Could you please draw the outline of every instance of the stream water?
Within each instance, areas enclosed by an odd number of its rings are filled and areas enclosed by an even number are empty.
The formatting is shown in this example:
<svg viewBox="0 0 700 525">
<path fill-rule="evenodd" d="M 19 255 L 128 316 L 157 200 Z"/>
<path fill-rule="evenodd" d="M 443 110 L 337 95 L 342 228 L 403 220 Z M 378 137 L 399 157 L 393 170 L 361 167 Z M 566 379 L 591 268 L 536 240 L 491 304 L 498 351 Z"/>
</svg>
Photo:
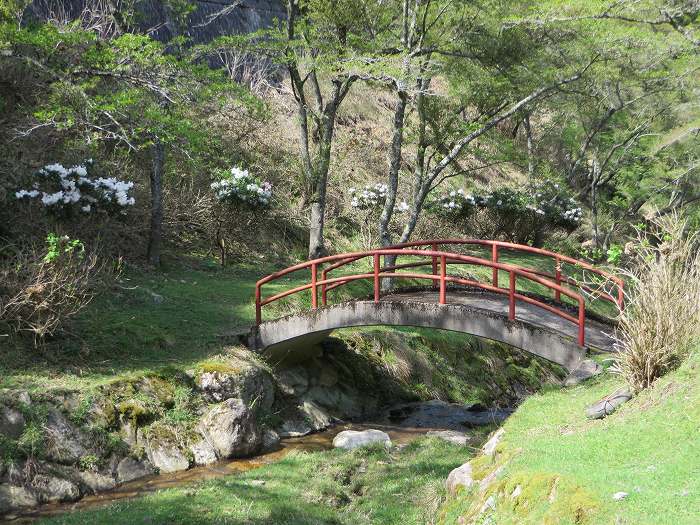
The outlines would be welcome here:
<svg viewBox="0 0 700 525">
<path fill-rule="evenodd" d="M 485 409 L 479 406 L 471 407 L 439 401 L 428 401 L 398 405 L 388 410 L 372 422 L 339 424 L 321 432 L 282 440 L 277 450 L 249 458 L 227 460 L 174 473 L 149 476 L 125 483 L 113 490 L 85 497 L 77 502 L 46 504 L 31 510 L 15 518 L 12 523 L 30 523 L 37 518 L 56 515 L 74 510 L 96 508 L 121 500 L 135 498 L 155 491 L 248 471 L 279 461 L 292 451 L 317 452 L 332 449 L 333 438 L 343 430 L 363 430 L 371 428 L 382 430 L 389 435 L 394 445 L 405 445 L 431 431 L 442 430 L 452 430 L 468 432 L 469 428 L 500 423 L 512 412 L 508 409 Z"/>
</svg>

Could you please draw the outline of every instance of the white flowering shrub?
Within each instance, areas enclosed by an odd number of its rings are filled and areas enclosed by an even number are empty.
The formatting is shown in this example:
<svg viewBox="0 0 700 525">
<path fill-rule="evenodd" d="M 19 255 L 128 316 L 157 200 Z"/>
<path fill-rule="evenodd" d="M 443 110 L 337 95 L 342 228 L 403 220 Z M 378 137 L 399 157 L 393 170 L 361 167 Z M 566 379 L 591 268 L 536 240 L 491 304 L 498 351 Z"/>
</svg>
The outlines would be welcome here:
<svg viewBox="0 0 700 525">
<path fill-rule="evenodd" d="M 81 165 L 66 167 L 58 163 L 46 165 L 34 174 L 34 181 L 31 189 L 21 189 L 15 192 L 15 196 L 18 200 L 27 201 L 38 200 L 46 210 L 57 215 L 68 216 L 78 213 L 87 214 L 100 210 L 116 214 L 126 214 L 126 210 L 135 204 L 135 199 L 130 193 L 135 183 L 114 178 L 93 177 L 91 173 L 94 162 L 90 159 Z"/>
<path fill-rule="evenodd" d="M 580 225 L 582 218 L 582 210 L 575 200 L 569 197 L 559 184 L 549 181 L 533 183 L 522 190 L 505 187 L 499 188 L 486 193 L 467 193 L 463 190 L 453 190 L 436 198 L 430 205 L 431 210 L 451 221 L 461 221 L 465 223 L 480 223 L 480 234 L 497 237 L 501 236 L 519 242 L 533 242 L 538 244 L 548 235 L 559 229 L 570 233 Z"/>
<path fill-rule="evenodd" d="M 267 181 L 263 181 L 251 174 L 246 170 L 235 167 L 228 172 L 223 174 L 221 179 L 211 183 L 211 187 L 219 201 L 234 204 L 243 204 L 255 208 L 268 206 L 272 198 L 272 184 Z"/>
<path fill-rule="evenodd" d="M 352 209 L 367 211 L 379 210 L 384 206 L 388 190 L 388 186 L 382 183 L 378 183 L 374 185 L 367 185 L 362 189 L 350 188 L 348 192 L 350 196 Z M 399 213 L 403 213 L 409 210 L 410 206 L 403 200 L 395 206 L 395 211 Z"/>
</svg>

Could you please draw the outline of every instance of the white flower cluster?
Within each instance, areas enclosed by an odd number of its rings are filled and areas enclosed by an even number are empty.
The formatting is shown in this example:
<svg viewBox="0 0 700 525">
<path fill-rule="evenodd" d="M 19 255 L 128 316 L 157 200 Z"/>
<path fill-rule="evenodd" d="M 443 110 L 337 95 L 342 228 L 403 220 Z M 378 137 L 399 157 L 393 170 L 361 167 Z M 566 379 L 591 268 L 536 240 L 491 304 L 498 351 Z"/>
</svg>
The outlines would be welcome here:
<svg viewBox="0 0 700 525">
<path fill-rule="evenodd" d="M 58 163 L 46 165 L 37 172 L 36 176 L 39 180 L 33 184 L 33 190 L 20 189 L 15 194 L 17 199 L 31 199 L 39 197 L 44 207 L 52 209 L 65 211 L 74 205 L 79 207 L 82 212 L 89 213 L 99 207 L 115 210 L 125 214 L 125 209 L 135 204 L 135 199 L 128 194 L 134 186 L 133 182 L 120 180 L 115 178 L 106 178 L 90 179 L 87 168 L 92 166 L 93 162 L 90 158 L 84 165 L 79 165 L 66 168 Z"/>
<path fill-rule="evenodd" d="M 366 210 L 367 209 L 371 209 L 384 204 L 388 188 L 386 184 L 378 183 L 373 186 L 365 186 L 365 188 L 358 190 L 351 188 L 348 191 L 351 197 L 351 205 L 353 208 Z"/>
<path fill-rule="evenodd" d="M 378 183 L 373 185 L 368 185 L 361 189 L 350 188 L 348 192 L 351 198 L 351 206 L 356 209 L 363 210 L 373 210 L 383 206 L 386 200 L 388 190 L 388 186 L 382 183 Z M 395 206 L 396 213 L 402 213 L 406 212 L 410 209 L 410 205 L 404 200 L 403 200 Z"/>
<path fill-rule="evenodd" d="M 477 204 L 476 198 L 470 194 L 466 194 L 462 188 L 457 190 L 453 190 L 438 199 L 438 206 L 439 206 L 446 210 L 456 211 L 461 210 L 469 206 L 473 206 Z"/>
<path fill-rule="evenodd" d="M 254 177 L 246 170 L 235 167 L 230 170 L 230 177 L 211 183 L 211 187 L 214 191 L 217 199 L 221 201 L 240 202 L 253 206 L 268 206 L 272 197 L 272 183 L 265 181 L 261 181 Z"/>
<path fill-rule="evenodd" d="M 581 209 L 573 198 L 566 198 L 559 184 L 546 181 L 528 187 L 524 190 L 520 190 L 504 187 L 479 195 L 466 194 L 463 189 L 453 190 L 437 198 L 433 206 L 443 213 L 467 216 L 475 212 L 477 208 L 488 209 L 497 214 L 513 216 L 531 213 L 534 218 L 543 218 L 553 225 L 560 225 L 568 228 L 577 226 L 582 219 L 583 213 Z"/>
</svg>

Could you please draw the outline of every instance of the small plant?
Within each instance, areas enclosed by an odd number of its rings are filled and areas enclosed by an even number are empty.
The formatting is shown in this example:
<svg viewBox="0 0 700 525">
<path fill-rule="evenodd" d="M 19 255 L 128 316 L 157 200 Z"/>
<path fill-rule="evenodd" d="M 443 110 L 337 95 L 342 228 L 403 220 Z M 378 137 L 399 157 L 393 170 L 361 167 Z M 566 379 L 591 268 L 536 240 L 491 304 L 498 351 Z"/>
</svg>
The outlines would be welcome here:
<svg viewBox="0 0 700 525">
<path fill-rule="evenodd" d="M 272 184 L 267 181 L 263 181 L 249 173 L 249 171 L 234 167 L 228 173 L 222 175 L 221 179 L 214 182 L 210 185 L 216 196 L 219 201 L 234 204 L 243 204 L 254 208 L 259 207 L 265 207 L 269 205 L 272 197 Z"/>
<path fill-rule="evenodd" d="M 89 214 L 100 209 L 112 214 L 126 214 L 126 209 L 135 204 L 135 199 L 129 194 L 135 183 L 114 178 L 94 177 L 91 173 L 94 163 L 90 158 L 81 165 L 66 167 L 58 163 L 46 165 L 34 174 L 35 181 L 30 190 L 22 189 L 16 191 L 15 196 L 18 200 L 26 200 L 39 199 L 44 208 L 51 213 L 64 217 L 71 216 L 78 213 Z"/>
<path fill-rule="evenodd" d="M 0 317 L 17 332 L 28 332 L 34 335 L 35 344 L 42 342 L 46 337 L 54 334 L 62 328 L 68 319 L 74 316 L 86 306 L 94 295 L 96 279 L 106 276 L 107 269 L 100 266 L 95 253 L 87 254 L 83 242 L 52 233 L 47 236 L 45 249 L 27 254 L 18 254 L 12 264 L 5 266 L 0 274 Z"/>
<path fill-rule="evenodd" d="M 95 455 L 89 454 L 80 457 L 78 464 L 80 469 L 84 471 L 97 471 L 100 466 L 100 458 Z"/>
<path fill-rule="evenodd" d="M 689 353 L 694 343 L 700 340 L 700 255 L 697 244 L 699 237 L 697 232 L 687 236 L 685 222 L 675 215 L 654 220 L 653 225 L 654 234 L 640 231 L 635 251 L 636 257 L 632 269 L 624 272 L 629 290 L 624 310 L 620 312 L 616 345 L 618 353 L 613 370 L 623 376 L 633 390 L 638 391 L 648 387 L 658 378 L 677 366 Z"/>
</svg>

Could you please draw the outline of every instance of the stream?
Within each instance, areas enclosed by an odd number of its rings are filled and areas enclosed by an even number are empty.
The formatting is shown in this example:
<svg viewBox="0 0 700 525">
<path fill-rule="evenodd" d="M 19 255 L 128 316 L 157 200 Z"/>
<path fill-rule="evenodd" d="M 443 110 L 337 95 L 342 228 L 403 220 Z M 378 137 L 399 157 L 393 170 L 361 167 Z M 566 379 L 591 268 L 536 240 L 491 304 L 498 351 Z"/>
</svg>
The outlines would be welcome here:
<svg viewBox="0 0 700 525">
<path fill-rule="evenodd" d="M 471 428 L 500 423 L 510 415 L 512 409 L 487 409 L 479 405 L 468 406 L 433 400 L 425 402 L 406 403 L 394 406 L 370 422 L 337 424 L 323 431 L 302 436 L 283 439 L 276 450 L 248 458 L 226 460 L 173 473 L 152 475 L 122 484 L 113 490 L 87 496 L 76 502 L 43 504 L 16 517 L 11 523 L 31 523 L 37 518 L 57 515 L 75 510 L 82 510 L 105 506 L 121 500 L 136 498 L 156 491 L 249 471 L 280 461 L 292 451 L 317 452 L 333 449 L 333 437 L 345 430 L 356 430 L 377 429 L 386 432 L 396 446 L 405 445 L 431 431 L 448 430 L 466 432 Z"/>
</svg>

